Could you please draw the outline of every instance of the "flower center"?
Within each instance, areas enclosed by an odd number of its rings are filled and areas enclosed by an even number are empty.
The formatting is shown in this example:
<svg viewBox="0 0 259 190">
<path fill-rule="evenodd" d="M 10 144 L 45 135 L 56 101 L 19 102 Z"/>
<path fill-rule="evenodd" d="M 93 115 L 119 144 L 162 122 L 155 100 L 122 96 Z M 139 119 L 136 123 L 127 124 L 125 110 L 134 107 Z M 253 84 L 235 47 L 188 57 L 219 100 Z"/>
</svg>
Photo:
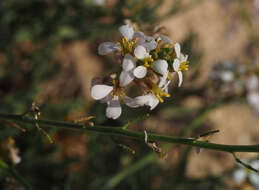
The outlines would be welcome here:
<svg viewBox="0 0 259 190">
<path fill-rule="evenodd" d="M 152 57 L 148 57 L 146 58 L 145 58 L 142 60 L 144 64 L 142 65 L 147 68 L 151 66 L 151 65 L 154 61 Z"/>
<path fill-rule="evenodd" d="M 161 88 L 154 84 L 153 86 L 152 84 L 152 91 L 151 89 L 152 92 L 161 103 L 165 102 L 164 101 L 162 98 L 164 97 L 168 97 L 166 98 L 170 97 L 170 94 L 163 91 Z"/>
<path fill-rule="evenodd" d="M 121 87 L 120 88 L 119 81 L 114 79 L 112 81 L 114 87 L 110 94 L 114 99 L 114 96 L 118 96 L 120 100 L 123 100 L 123 98 L 125 95 L 124 89 L 125 88 Z"/>
<path fill-rule="evenodd" d="M 128 53 L 132 54 L 134 49 L 134 47 L 138 39 L 138 38 L 133 39 L 135 40 L 130 41 L 125 37 L 123 37 L 121 43 L 122 51 L 121 49 L 121 54 L 124 55 L 128 54 Z M 116 43 L 119 44 L 120 44 L 120 42 Z"/>
<path fill-rule="evenodd" d="M 187 71 L 189 68 L 189 62 L 187 61 L 183 62 L 182 62 L 179 67 L 178 70 L 179 71 Z"/>
</svg>

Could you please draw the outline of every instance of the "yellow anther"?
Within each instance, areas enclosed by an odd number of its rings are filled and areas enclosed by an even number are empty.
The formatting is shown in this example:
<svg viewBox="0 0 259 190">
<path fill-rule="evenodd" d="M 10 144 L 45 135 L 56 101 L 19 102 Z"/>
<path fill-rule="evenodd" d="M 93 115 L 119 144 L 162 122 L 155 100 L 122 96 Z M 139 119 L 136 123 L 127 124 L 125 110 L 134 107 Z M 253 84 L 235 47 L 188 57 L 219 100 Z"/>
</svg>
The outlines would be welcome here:
<svg viewBox="0 0 259 190">
<path fill-rule="evenodd" d="M 181 63 L 179 68 L 178 71 L 187 71 L 189 66 L 188 64 L 190 63 L 187 61 L 186 61 Z"/>
<path fill-rule="evenodd" d="M 170 94 L 165 92 L 160 88 L 156 85 L 153 85 L 152 88 L 152 92 L 161 103 L 162 103 L 165 101 L 161 98 L 164 97 L 170 97 Z"/>
<path fill-rule="evenodd" d="M 135 38 L 133 41 L 129 41 L 126 37 L 123 37 L 121 41 L 122 41 L 122 55 L 124 55 L 128 53 L 131 53 L 132 55 L 134 47 L 138 39 L 139 38 Z"/>
<path fill-rule="evenodd" d="M 154 60 L 150 57 L 146 57 L 148 58 L 143 59 L 144 65 L 143 66 L 148 68 L 149 67 L 152 65 L 150 64 L 154 62 Z"/>
</svg>

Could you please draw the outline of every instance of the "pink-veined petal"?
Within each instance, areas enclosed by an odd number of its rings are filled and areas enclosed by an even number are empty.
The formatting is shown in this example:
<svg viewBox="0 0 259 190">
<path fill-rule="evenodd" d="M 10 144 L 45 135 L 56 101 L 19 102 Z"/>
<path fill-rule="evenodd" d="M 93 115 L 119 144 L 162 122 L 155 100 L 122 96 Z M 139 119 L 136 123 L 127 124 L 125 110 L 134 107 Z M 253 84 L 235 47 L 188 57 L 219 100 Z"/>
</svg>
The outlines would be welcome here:
<svg viewBox="0 0 259 190">
<path fill-rule="evenodd" d="M 101 43 L 98 48 L 98 51 L 99 55 L 106 55 L 113 52 L 114 51 L 118 50 L 119 48 L 120 47 L 116 44 L 111 42 L 103 42 L 105 43 Z"/>
<path fill-rule="evenodd" d="M 108 103 L 107 104 L 106 113 L 106 117 L 114 119 L 120 118 L 118 117 L 120 116 L 122 111 L 120 103 L 118 99 L 118 96 L 116 96 Z"/>
<path fill-rule="evenodd" d="M 120 82 L 120 86 L 124 87 L 125 86 L 127 85 L 134 80 L 134 76 L 132 72 L 130 72 L 122 71 L 120 75 L 119 82 Z"/>
<path fill-rule="evenodd" d="M 153 70 L 162 75 L 166 75 L 164 74 L 168 73 L 168 64 L 166 60 L 159 59 L 157 60 L 154 62 L 153 62 L 152 66 Z"/>
<path fill-rule="evenodd" d="M 104 85 L 94 85 L 91 89 L 91 95 L 95 100 L 99 100 L 107 96 L 113 89 L 113 87 L 112 86 Z"/>
<path fill-rule="evenodd" d="M 128 24 L 126 25 L 124 25 L 119 28 L 119 30 L 123 37 L 127 38 L 128 40 L 132 40 L 134 35 L 134 31 L 133 27 Z"/>
<path fill-rule="evenodd" d="M 136 66 L 136 64 L 133 56 L 129 54 L 126 54 L 123 60 L 123 65 L 122 63 L 123 71 L 127 71 L 127 72 L 135 68 Z"/>
<path fill-rule="evenodd" d="M 133 72 L 135 77 L 140 79 L 145 77 L 147 72 L 147 71 L 146 67 L 142 66 L 139 66 L 135 68 Z"/>
</svg>

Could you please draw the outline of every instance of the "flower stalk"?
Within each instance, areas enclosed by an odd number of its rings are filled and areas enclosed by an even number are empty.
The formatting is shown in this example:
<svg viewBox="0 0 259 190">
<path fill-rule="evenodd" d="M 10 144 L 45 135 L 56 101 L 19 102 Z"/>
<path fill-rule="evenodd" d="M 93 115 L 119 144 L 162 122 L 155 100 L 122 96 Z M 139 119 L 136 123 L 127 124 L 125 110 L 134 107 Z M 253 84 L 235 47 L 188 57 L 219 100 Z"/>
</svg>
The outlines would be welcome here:
<svg viewBox="0 0 259 190">
<path fill-rule="evenodd" d="M 259 145 L 229 145 L 212 143 L 205 141 L 198 140 L 195 138 L 184 138 L 164 135 L 160 135 L 152 133 L 148 133 L 148 141 L 162 142 L 175 144 L 179 144 L 202 148 L 232 153 L 241 152 L 259 152 Z M 140 140 L 144 142 L 145 135 L 144 132 L 139 132 L 122 128 L 122 127 L 98 126 L 86 126 L 86 125 L 69 122 L 58 121 L 50 120 L 38 119 L 37 122 L 41 127 L 45 126 L 46 127 L 65 128 L 63 129 L 77 130 L 101 133 L 126 137 Z M 31 118 L 20 116 L 22 115 L 8 114 L 0 114 L 0 119 L 15 122 L 19 122 L 25 124 L 29 124 L 33 125 L 35 122 L 35 120 Z"/>
</svg>

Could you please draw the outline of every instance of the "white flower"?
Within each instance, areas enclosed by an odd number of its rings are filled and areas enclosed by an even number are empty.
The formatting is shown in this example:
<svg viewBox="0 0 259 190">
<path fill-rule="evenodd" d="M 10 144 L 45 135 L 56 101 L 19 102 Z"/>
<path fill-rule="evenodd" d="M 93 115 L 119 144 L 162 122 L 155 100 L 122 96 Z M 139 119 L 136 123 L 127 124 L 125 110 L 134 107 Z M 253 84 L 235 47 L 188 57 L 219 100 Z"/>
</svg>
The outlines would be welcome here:
<svg viewBox="0 0 259 190">
<path fill-rule="evenodd" d="M 117 44 L 110 42 L 103 42 L 105 43 L 101 43 L 98 48 L 98 53 L 101 55 L 106 55 L 120 49 L 120 48 Z M 134 36 L 134 28 L 133 30 L 132 26 L 128 25 L 124 25 L 119 28 L 119 30 L 120 32 L 123 37 L 127 38 L 127 40 L 132 40 Z"/>
<path fill-rule="evenodd" d="M 122 67 L 123 70 L 122 71 L 120 75 L 120 86 L 124 87 L 124 86 L 128 85 L 131 81 L 133 81 L 135 77 L 138 78 L 144 78 L 147 72 L 147 71 L 146 67 L 142 66 L 140 66 L 136 67 L 136 63 L 135 62 L 134 57 L 129 54 L 126 54 L 123 60 Z"/>
<path fill-rule="evenodd" d="M 111 93 L 115 87 L 102 84 L 97 84 L 91 87 L 91 95 L 95 100 L 99 100 L 103 103 L 105 103 L 107 104 L 106 113 L 106 117 L 110 118 L 115 119 L 119 118 L 122 112 L 119 96 L 113 95 L 115 96 L 111 96 Z M 123 96 L 120 98 L 123 98 L 125 104 L 132 108 L 139 107 L 139 105 L 135 104 L 132 98 L 131 98 L 127 96 Z"/>
<path fill-rule="evenodd" d="M 137 38 L 138 39 L 136 44 L 139 45 L 143 46 L 144 47 L 149 51 L 154 50 L 157 46 L 157 42 L 154 40 L 156 39 L 150 36 L 146 36 L 143 32 L 135 32 L 134 37 L 135 38 Z"/>
<path fill-rule="evenodd" d="M 142 106 L 149 106 L 150 108 L 150 110 L 152 110 L 158 105 L 159 101 L 152 93 L 150 93 L 142 96 L 138 96 L 133 99 L 132 104 L 139 106 L 137 107 Z"/>
<path fill-rule="evenodd" d="M 247 178 L 248 178 L 252 185 L 257 189 L 259 189 L 259 174 L 253 171 L 249 171 L 249 173 L 246 168 L 240 168 L 236 170 L 235 170 L 233 174 L 233 178 L 235 182 L 239 183 L 243 183 L 246 179 Z M 254 160 L 256 161 L 252 161 L 250 165 L 255 169 L 259 170 L 259 160 Z"/>
<path fill-rule="evenodd" d="M 114 87 L 102 84 L 96 84 L 98 85 L 94 85 L 91 89 L 91 96 L 96 100 L 100 100 L 105 103 L 107 103 L 106 114 L 106 115 L 108 118 L 117 119 L 121 114 L 121 107 L 118 96 L 114 96 L 113 98 L 110 94 L 112 92 L 113 88 Z"/>
<path fill-rule="evenodd" d="M 178 74 L 179 81 L 178 86 L 180 87 L 182 83 L 183 80 L 183 76 L 182 72 L 180 68 L 181 64 L 185 63 L 187 61 L 188 57 L 187 54 L 185 57 L 181 52 L 180 46 L 177 42 L 174 46 L 174 47 L 176 54 L 176 58 L 174 59 L 173 66 L 174 71 Z"/>
</svg>

